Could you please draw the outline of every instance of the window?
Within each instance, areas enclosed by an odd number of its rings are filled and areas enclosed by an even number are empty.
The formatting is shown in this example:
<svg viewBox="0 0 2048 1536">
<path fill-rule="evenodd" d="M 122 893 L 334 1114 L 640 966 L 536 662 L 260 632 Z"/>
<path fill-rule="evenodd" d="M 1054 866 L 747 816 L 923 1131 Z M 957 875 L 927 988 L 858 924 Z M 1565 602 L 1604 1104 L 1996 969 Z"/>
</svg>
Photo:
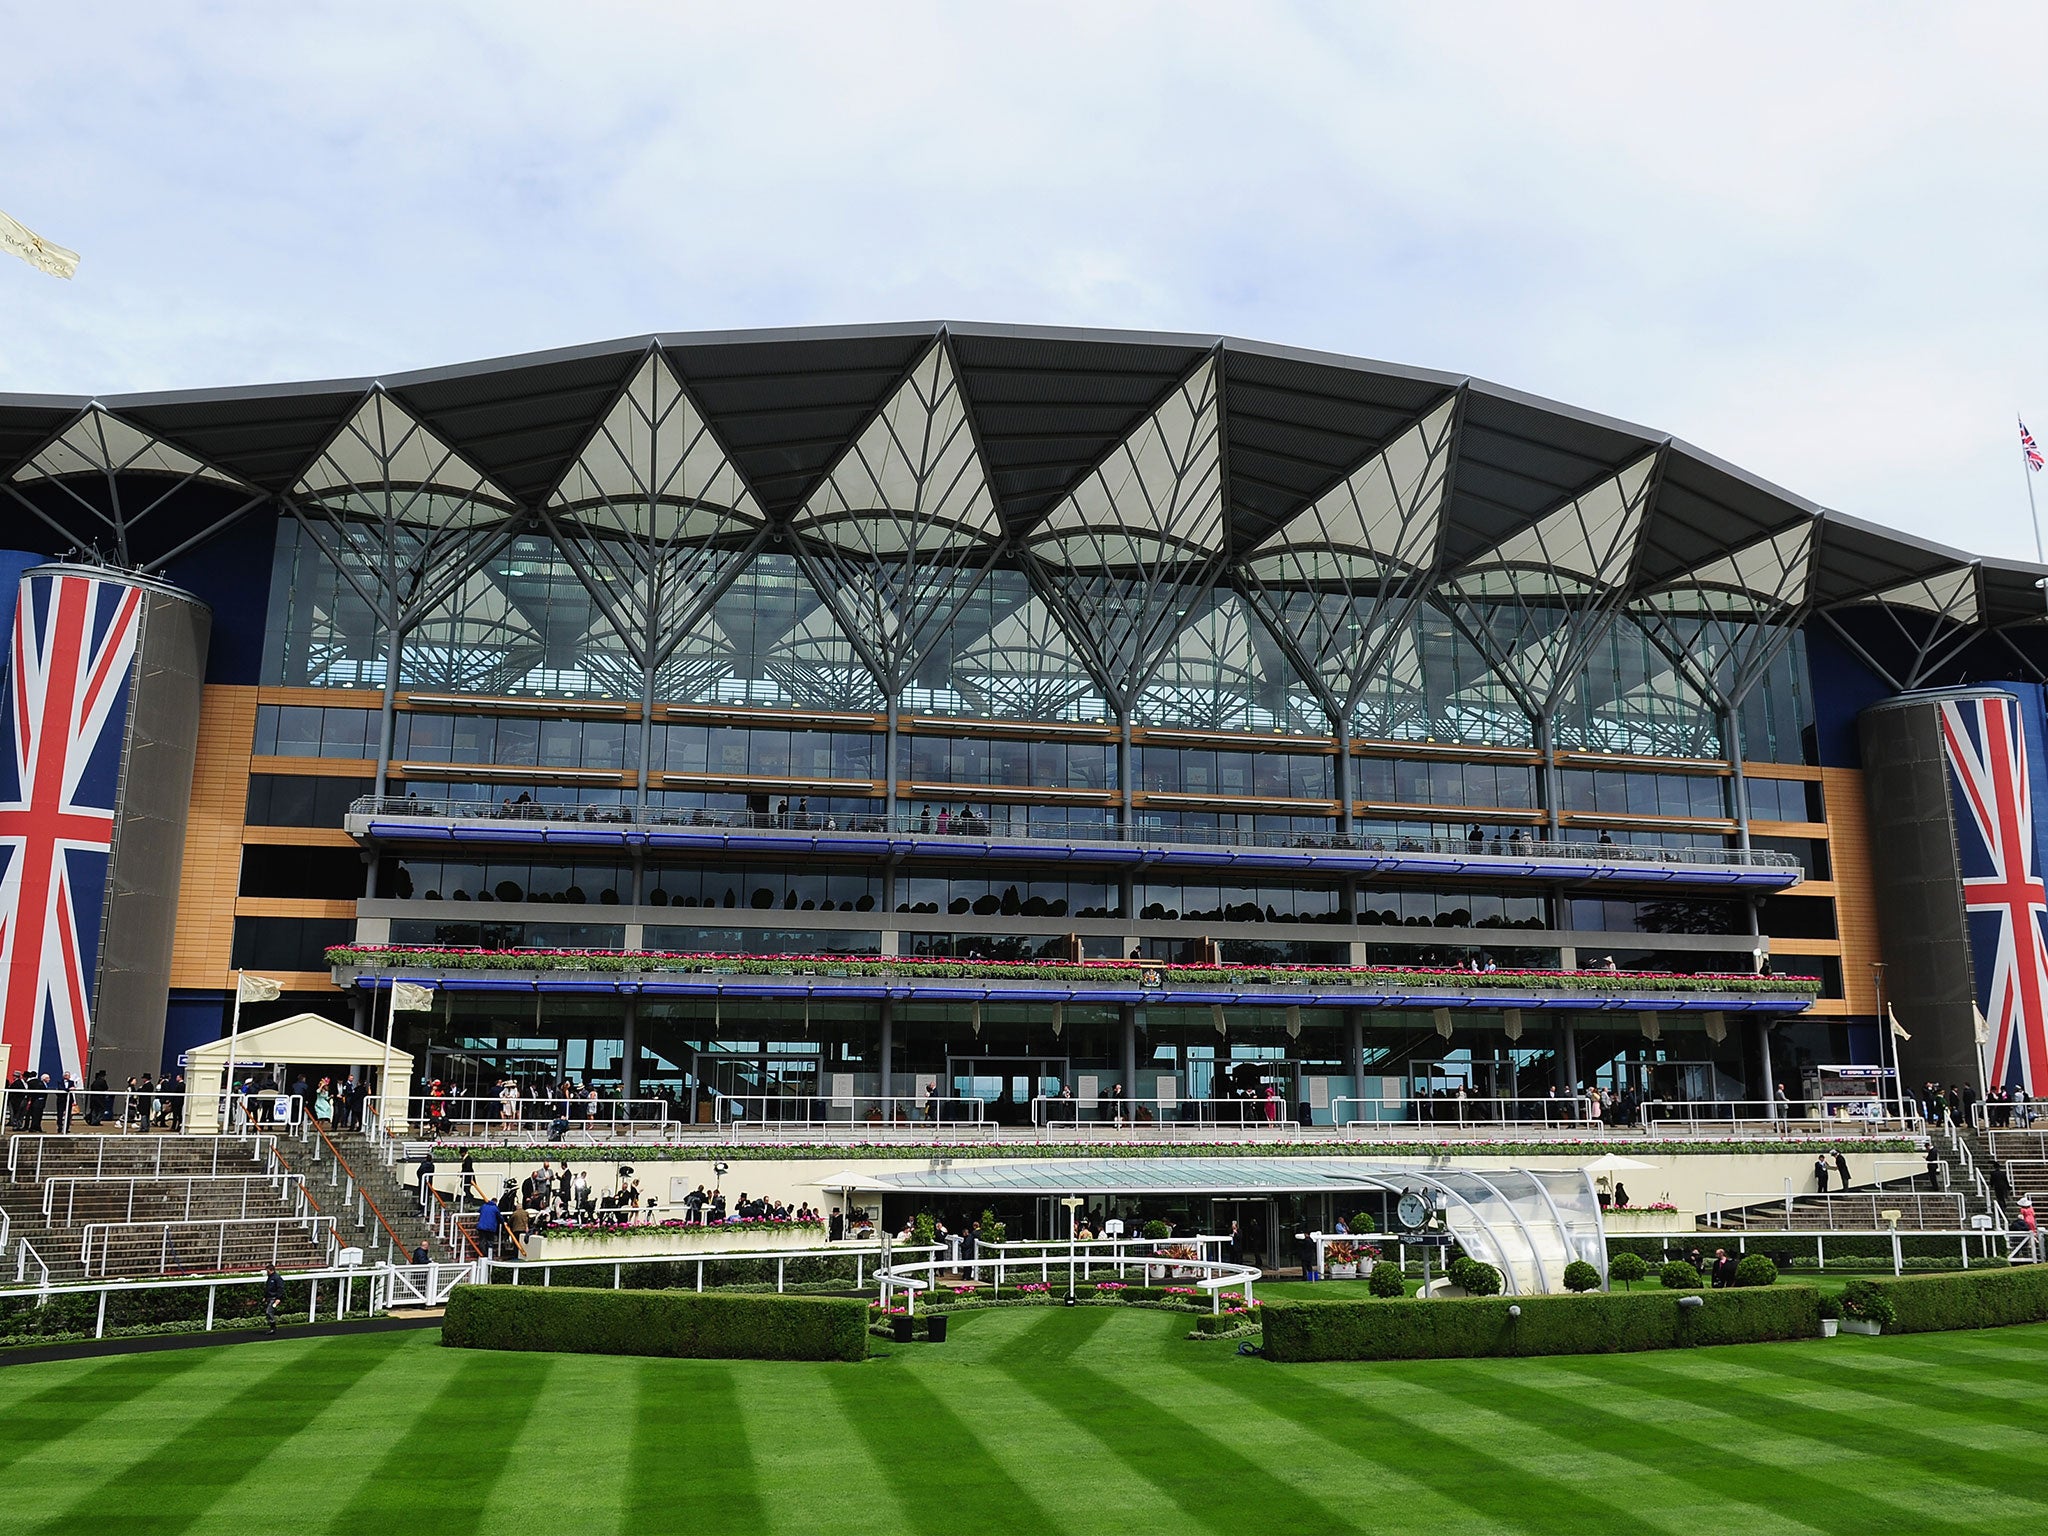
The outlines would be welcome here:
<svg viewBox="0 0 2048 1536">
<path fill-rule="evenodd" d="M 325 955 L 327 948 L 352 942 L 354 921 L 346 918 L 273 918 L 239 917 L 234 920 L 231 961 L 232 966 L 262 971 L 323 971 L 329 969 Z"/>
<path fill-rule="evenodd" d="M 257 710 L 253 749 L 258 756 L 376 758 L 381 732 L 381 712 L 375 709 L 341 707 L 260 705 Z"/>
<path fill-rule="evenodd" d="M 353 801 L 371 794 L 375 782 L 369 779 L 260 774 L 250 776 L 246 820 L 249 825 L 340 828 Z"/>
<path fill-rule="evenodd" d="M 319 848 L 252 845 L 244 847 L 238 894 L 248 897 L 353 900 L 363 896 L 365 881 L 362 860 L 354 849 Z"/>
<path fill-rule="evenodd" d="M 1752 777 L 1746 780 L 1750 816 L 1753 821 L 1817 822 L 1824 819 L 1824 804 L 1821 784 L 1795 780 L 1760 779 Z"/>
</svg>

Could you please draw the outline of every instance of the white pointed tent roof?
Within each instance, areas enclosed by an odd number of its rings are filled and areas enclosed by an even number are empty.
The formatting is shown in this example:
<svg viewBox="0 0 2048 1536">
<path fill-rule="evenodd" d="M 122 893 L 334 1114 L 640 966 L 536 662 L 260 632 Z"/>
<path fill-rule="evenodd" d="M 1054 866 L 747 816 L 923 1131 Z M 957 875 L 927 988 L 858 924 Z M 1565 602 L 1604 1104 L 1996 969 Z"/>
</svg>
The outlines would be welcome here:
<svg viewBox="0 0 2048 1536">
<path fill-rule="evenodd" d="M 1807 585 L 1815 524 L 1809 521 L 1800 523 L 1702 565 L 1666 585 L 1673 587 L 1725 588 L 1750 594 L 1771 604 L 1795 606 L 1803 600 Z"/>
<path fill-rule="evenodd" d="M 1298 569 L 1273 558 L 1288 552 L 1326 556 L 1340 568 L 1423 567 L 1433 563 L 1448 483 L 1448 443 L 1455 400 L 1448 398 L 1329 491 L 1281 525 L 1250 551 L 1252 561 L 1267 560 L 1280 580 L 1296 573 L 1309 580 L 1323 574 L 1313 562 L 1303 562 Z"/>
<path fill-rule="evenodd" d="M 125 473 L 151 473 L 183 478 L 190 476 L 239 489 L 243 484 L 233 476 L 213 468 L 94 405 L 13 474 L 12 479 L 19 483 L 84 474 Z"/>
<path fill-rule="evenodd" d="M 718 532 L 724 524 L 717 512 L 684 510 L 707 504 L 758 524 L 763 512 L 663 354 L 650 351 L 550 500 L 551 507 L 586 510 L 592 503 L 610 503 L 616 509 L 610 521 L 639 536 L 665 540 Z"/>
<path fill-rule="evenodd" d="M 288 1067 L 383 1068 L 388 1056 L 383 1041 L 315 1013 L 305 1012 L 240 1032 L 232 1041 L 226 1036 L 187 1050 L 185 1072 L 190 1102 L 188 1129 L 201 1134 L 217 1129 L 217 1100 L 231 1052 L 240 1078 L 243 1065 L 259 1063 Z M 394 1047 L 388 1054 L 390 1071 L 384 1087 L 389 1091 L 385 1118 L 397 1130 L 403 1130 L 404 1088 L 412 1079 L 413 1056 Z"/>
<path fill-rule="evenodd" d="M 984 543 L 1000 537 L 996 508 L 947 348 L 941 343 L 933 345 L 793 518 L 793 527 L 853 550 L 885 558 L 898 557 L 914 547 L 933 548 L 959 543 Z"/>
<path fill-rule="evenodd" d="M 1536 523 L 1502 541 L 1495 549 L 1471 562 L 1467 569 L 1522 566 L 1567 572 L 1599 587 L 1626 585 L 1646 507 L 1655 454 L 1650 453 L 1565 502 Z"/>
<path fill-rule="evenodd" d="M 380 390 L 367 396 L 348 423 L 337 433 L 295 486 L 296 493 L 312 496 L 360 494 L 389 487 L 431 488 L 467 502 L 490 502 L 509 507 L 511 499 L 485 476 L 465 462 L 453 449 Z"/>
<path fill-rule="evenodd" d="M 1068 565 L 1083 568 L 1130 558 L 1132 549 L 1150 550 L 1162 546 L 1201 551 L 1220 550 L 1225 532 L 1220 459 L 1221 439 L 1215 361 L 1208 358 L 1046 517 L 1033 535 L 1035 544 L 1062 546 L 1058 558 Z"/>
<path fill-rule="evenodd" d="M 1910 581 L 1872 594 L 1864 600 L 1920 610 L 1959 624 L 1972 623 L 1978 618 L 1979 608 L 1975 565 L 1963 565 L 1925 579 Z"/>
</svg>

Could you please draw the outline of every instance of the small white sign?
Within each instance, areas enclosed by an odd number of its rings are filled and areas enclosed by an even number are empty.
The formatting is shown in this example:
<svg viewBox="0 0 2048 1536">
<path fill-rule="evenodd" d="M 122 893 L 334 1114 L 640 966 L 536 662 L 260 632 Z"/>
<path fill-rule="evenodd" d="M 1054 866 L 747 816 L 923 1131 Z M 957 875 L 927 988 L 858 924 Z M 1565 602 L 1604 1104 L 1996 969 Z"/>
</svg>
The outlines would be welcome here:
<svg viewBox="0 0 2048 1536">
<path fill-rule="evenodd" d="M 348 1247 L 339 1250 L 336 1259 L 336 1267 L 356 1267 L 365 1264 L 365 1251 L 360 1247 Z"/>
</svg>

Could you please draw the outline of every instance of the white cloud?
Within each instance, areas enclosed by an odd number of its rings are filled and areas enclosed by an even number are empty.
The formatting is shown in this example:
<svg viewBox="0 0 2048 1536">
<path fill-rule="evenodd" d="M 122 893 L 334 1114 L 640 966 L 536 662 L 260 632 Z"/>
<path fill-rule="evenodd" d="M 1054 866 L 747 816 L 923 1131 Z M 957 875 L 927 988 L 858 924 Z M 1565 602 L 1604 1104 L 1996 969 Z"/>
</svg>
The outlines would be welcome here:
<svg viewBox="0 0 2048 1536">
<path fill-rule="evenodd" d="M 652 330 L 930 317 L 1227 332 L 1479 375 L 1669 431 L 1822 503 L 1992 553 L 2030 554 L 2011 415 L 2030 406 L 2048 431 L 2041 292 L 2047 228 L 2032 175 L 2048 113 L 2034 84 L 2048 29 L 2039 8 L 1274 5 L 734 6 L 477 4 L 156 7 L 90 1 L 10 18 L 9 50 L 38 61 L 0 102 L 0 205 L 86 257 L 74 285 L 0 268 L 0 389 L 93 392 L 378 373 Z"/>
</svg>

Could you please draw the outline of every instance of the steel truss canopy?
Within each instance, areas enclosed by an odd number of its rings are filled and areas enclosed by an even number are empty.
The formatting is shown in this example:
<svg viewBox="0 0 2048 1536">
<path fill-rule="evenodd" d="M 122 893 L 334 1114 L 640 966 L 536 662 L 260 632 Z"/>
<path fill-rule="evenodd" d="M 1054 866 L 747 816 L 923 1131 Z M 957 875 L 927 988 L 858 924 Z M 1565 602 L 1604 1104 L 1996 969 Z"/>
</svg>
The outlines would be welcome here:
<svg viewBox="0 0 2048 1536">
<path fill-rule="evenodd" d="M 678 628 L 712 613 L 720 591 L 756 553 L 794 555 L 796 604 L 821 604 L 813 630 L 784 642 L 858 660 L 889 692 L 973 692 L 972 646 L 1045 655 L 1041 691 L 1054 703 L 1098 695 L 1139 714 L 1155 673 L 1189 668 L 1187 628 L 1209 623 L 1229 665 L 1259 667 L 1278 717 L 1290 692 L 1346 713 L 1372 668 L 1397 668 L 1417 611 L 1448 613 L 1526 706 L 1543 703 L 1611 623 L 1640 625 L 1695 691 L 1726 704 L 1769 656 L 1753 627 L 1784 628 L 1818 613 L 1903 686 L 1984 643 L 2038 672 L 2018 643 L 2048 626 L 2038 567 L 1977 557 L 1817 506 L 1668 435 L 1472 378 L 1225 337 L 933 322 L 744 332 L 670 333 L 376 378 L 94 398 L 0 395 L 0 503 L 29 515 L 30 538 L 157 570 L 266 501 L 343 552 L 377 522 L 420 548 L 453 550 L 442 578 L 401 590 L 353 572 L 368 606 L 404 620 L 472 580 L 518 535 L 553 536 L 592 591 L 586 623 L 642 662 L 669 665 Z M 951 626 L 978 614 L 971 641 Z"/>
<path fill-rule="evenodd" d="M 852 1181 L 835 1174 L 826 1184 L 869 1191 L 1024 1197 L 1091 1195 L 1118 1197 L 1350 1194 L 1368 1190 L 1424 1193 L 1442 1213 L 1444 1223 L 1470 1254 L 1501 1269 L 1511 1295 L 1562 1291 L 1564 1266 L 1581 1258 L 1604 1270 L 1604 1243 L 1597 1195 L 1586 1171 L 1410 1165 L 1330 1157 L 1293 1157 L 1045 1159 L 1018 1163 L 960 1161 L 919 1170 L 869 1174 Z M 1400 1234 L 1390 1231 L 1372 1239 L 1383 1245 L 1398 1243 Z"/>
</svg>

